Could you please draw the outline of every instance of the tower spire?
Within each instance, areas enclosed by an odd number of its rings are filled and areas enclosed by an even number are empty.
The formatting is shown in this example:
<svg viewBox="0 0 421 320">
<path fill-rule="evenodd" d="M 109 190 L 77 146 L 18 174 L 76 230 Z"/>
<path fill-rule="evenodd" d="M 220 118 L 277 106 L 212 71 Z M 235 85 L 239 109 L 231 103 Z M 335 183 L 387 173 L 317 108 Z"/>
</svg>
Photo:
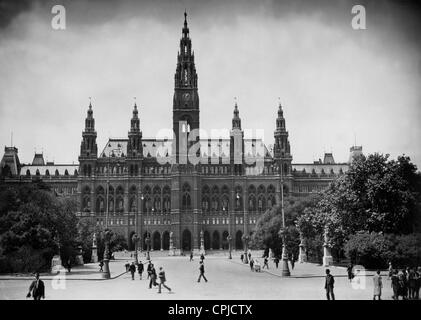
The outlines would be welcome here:
<svg viewBox="0 0 421 320">
<path fill-rule="evenodd" d="M 276 121 L 276 129 L 274 133 L 275 141 L 274 149 L 276 158 L 292 158 L 290 154 L 290 146 L 288 137 L 288 133 L 286 129 L 285 119 L 283 113 L 283 107 L 280 101 L 280 99 L 278 96 L 278 115 Z"/>
<path fill-rule="evenodd" d="M 138 111 L 136 101 L 134 103 L 133 111 L 133 115 L 131 121 L 131 132 L 139 132 L 140 130 L 140 121 L 138 115 Z"/>
<path fill-rule="evenodd" d="M 134 103 L 132 116 L 131 121 L 130 131 L 128 133 L 128 137 L 127 154 L 129 158 L 141 158 L 143 154 L 142 141 L 142 133 L 140 130 L 140 121 L 138 116 L 138 112 L 136 100 L 136 97 L 134 97 Z M 131 172 L 135 169 L 131 168 Z M 137 172 L 137 168 L 135 171 Z"/>
<path fill-rule="evenodd" d="M 93 116 L 93 112 L 91 100 L 91 97 L 89 97 L 89 104 L 87 114 L 85 121 L 85 128 L 82 134 L 82 140 L 80 154 L 80 158 L 96 158 L 97 154 L 97 147 L 96 140 L 97 134 L 95 130 L 95 120 Z"/>
<path fill-rule="evenodd" d="M 194 144 L 194 141 L 186 141 L 189 130 L 184 131 L 184 128 L 190 128 L 190 130 L 199 129 L 199 106 L 198 83 L 198 77 L 195 66 L 194 55 L 192 49 L 192 42 L 189 36 L 189 29 L 187 23 L 187 13 L 185 10 L 184 15 L 184 24 L 182 30 L 182 36 L 180 40 L 176 71 L 174 77 L 173 115 L 173 130 L 176 135 L 175 139 L 176 143 L 175 158 L 177 163 L 185 162 L 186 156 L 184 145 L 188 147 Z"/>
<path fill-rule="evenodd" d="M 182 31 L 183 35 L 183 38 L 188 38 L 189 36 L 189 30 L 187 20 L 187 13 L 185 9 L 184 16 L 184 26 Z"/>
<path fill-rule="evenodd" d="M 237 99 L 238 98 L 234 97 L 235 103 L 233 115 L 232 124 L 232 129 L 237 128 L 241 130 L 241 120 L 239 116 L 239 112 L 238 108 Z"/>
</svg>

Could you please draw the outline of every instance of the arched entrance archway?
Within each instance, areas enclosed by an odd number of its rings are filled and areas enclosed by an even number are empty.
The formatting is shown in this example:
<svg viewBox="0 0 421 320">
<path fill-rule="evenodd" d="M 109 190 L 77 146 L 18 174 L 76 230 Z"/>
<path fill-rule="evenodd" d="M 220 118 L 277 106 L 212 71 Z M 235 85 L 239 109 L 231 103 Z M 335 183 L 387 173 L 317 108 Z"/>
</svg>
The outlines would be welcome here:
<svg viewBox="0 0 421 320">
<path fill-rule="evenodd" d="M 216 250 L 220 249 L 220 239 L 219 232 L 215 230 L 213 233 L 212 242 L 212 249 Z"/>
<path fill-rule="evenodd" d="M 185 251 L 191 251 L 191 237 L 192 239 L 191 232 L 187 229 L 186 228 L 183 232 L 182 237 L 182 250 Z"/>
<path fill-rule="evenodd" d="M 170 239 L 169 232 L 167 231 L 165 231 L 162 236 L 163 238 L 163 248 L 161 249 L 165 250 L 169 250 Z"/>
<path fill-rule="evenodd" d="M 205 231 L 204 234 L 204 244 L 205 250 L 209 250 L 211 247 L 211 242 L 210 235 L 208 231 Z"/>
<path fill-rule="evenodd" d="M 157 231 L 155 232 L 154 233 L 152 239 L 152 249 L 155 250 L 160 250 L 161 248 L 161 237 L 159 232 Z"/>
<path fill-rule="evenodd" d="M 235 249 L 237 250 L 241 250 L 243 249 L 243 245 L 242 234 L 243 236 L 242 230 L 241 232 L 240 230 L 236 232 L 235 239 Z"/>
<path fill-rule="evenodd" d="M 143 238 L 142 244 L 143 250 L 146 251 L 147 249 L 147 243 L 146 238 L 147 240 L 147 234 L 149 233 L 145 232 L 143 235 L 143 236 L 142 240 Z M 151 240 L 151 244 L 150 242 L 151 247 L 149 248 L 152 248 L 152 238 Z"/>
<path fill-rule="evenodd" d="M 228 250 L 229 246 L 228 238 L 227 240 L 229 234 L 228 231 L 225 230 L 222 235 L 222 247 L 224 250 Z"/>
<path fill-rule="evenodd" d="M 129 237 L 127 243 L 128 241 L 128 249 L 131 251 L 135 250 L 135 245 L 133 241 L 133 236 L 135 233 L 133 230 L 131 233 L 130 231 Z"/>
</svg>

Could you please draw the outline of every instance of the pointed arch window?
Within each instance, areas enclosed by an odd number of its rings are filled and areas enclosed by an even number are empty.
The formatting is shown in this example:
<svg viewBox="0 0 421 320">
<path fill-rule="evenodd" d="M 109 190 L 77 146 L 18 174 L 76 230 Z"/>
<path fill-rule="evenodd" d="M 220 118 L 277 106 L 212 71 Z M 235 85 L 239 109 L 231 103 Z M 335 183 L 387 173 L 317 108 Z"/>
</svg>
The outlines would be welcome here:
<svg viewBox="0 0 421 320">
<path fill-rule="evenodd" d="M 190 191 L 190 187 L 187 183 L 183 185 L 182 192 L 182 208 L 183 210 L 187 210 L 191 209 L 191 200 Z"/>
</svg>

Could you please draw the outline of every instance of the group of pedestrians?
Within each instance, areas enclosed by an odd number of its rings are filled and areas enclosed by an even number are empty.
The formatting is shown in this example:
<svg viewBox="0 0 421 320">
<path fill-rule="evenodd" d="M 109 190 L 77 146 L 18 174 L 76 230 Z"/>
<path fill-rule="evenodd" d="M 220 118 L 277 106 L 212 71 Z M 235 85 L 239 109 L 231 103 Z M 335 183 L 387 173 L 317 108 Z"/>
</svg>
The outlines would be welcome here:
<svg viewBox="0 0 421 320">
<path fill-rule="evenodd" d="M 165 284 L 167 280 L 166 279 L 166 275 L 162 265 L 159 269 L 158 275 L 154 265 L 150 260 L 147 266 L 147 280 L 149 280 L 149 289 L 152 289 L 152 287 L 158 287 L 158 293 L 162 293 L 162 286 L 170 292 L 172 292 L 170 287 Z M 131 279 L 135 281 L 135 274 L 137 270 L 139 276 L 139 280 L 142 280 L 144 269 L 144 265 L 141 260 L 137 264 L 134 262 L 130 263 L 127 261 L 125 265 L 126 271 L 131 273 Z M 157 281 L 159 278 L 159 284 Z"/>
<path fill-rule="evenodd" d="M 250 251 L 248 254 L 250 270 L 259 272 L 263 269 L 269 269 L 269 259 L 267 255 L 262 256 L 263 260 L 263 266 L 261 266 L 259 261 L 256 257 L 256 259 L 252 258 Z M 293 270 L 295 265 L 295 260 L 294 255 L 290 255 L 288 260 L 289 260 L 291 266 L 291 270 Z M 273 259 L 276 269 L 278 269 L 280 260 L 278 256 L 275 256 Z M 240 258 L 241 258 L 242 262 L 245 262 L 243 261 L 244 257 L 244 254 L 241 254 Z"/>
<path fill-rule="evenodd" d="M 400 296 L 404 300 L 418 300 L 421 282 L 421 267 L 416 268 L 415 266 L 411 268 L 407 267 L 400 270 L 391 268 L 389 272 L 389 276 L 391 280 L 391 285 L 393 290 L 393 294 L 392 298 L 398 301 Z"/>
</svg>

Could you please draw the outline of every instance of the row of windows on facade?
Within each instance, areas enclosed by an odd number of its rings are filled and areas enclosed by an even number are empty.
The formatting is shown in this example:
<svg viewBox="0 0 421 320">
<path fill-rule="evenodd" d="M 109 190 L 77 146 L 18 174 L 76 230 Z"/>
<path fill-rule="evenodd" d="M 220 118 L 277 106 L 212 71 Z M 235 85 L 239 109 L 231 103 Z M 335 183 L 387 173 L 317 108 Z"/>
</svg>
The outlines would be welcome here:
<svg viewBox="0 0 421 320">
<path fill-rule="evenodd" d="M 229 225 L 229 219 L 219 218 L 213 218 L 211 219 L 204 219 L 202 224 L 211 225 Z M 171 220 L 167 219 L 163 219 L 162 221 L 157 219 L 151 220 L 144 220 L 142 225 L 167 225 L 171 224 Z M 109 219 L 110 225 L 127 225 L 125 219 Z M 242 225 L 244 220 L 239 217 L 235 218 L 235 225 Z M 96 222 L 97 225 L 105 225 L 105 219 L 97 219 Z M 257 220 L 256 218 L 249 218 L 248 220 L 249 224 L 255 224 Z M 128 219 L 129 225 L 135 225 L 135 219 Z"/>
<path fill-rule="evenodd" d="M 245 175 L 270 175 L 278 172 L 277 168 L 273 166 L 261 166 L 257 165 L 252 167 L 245 167 Z M 206 175 L 225 175 L 231 173 L 231 166 L 214 166 L 204 166 L 202 173 Z M 167 175 L 171 173 L 171 166 L 165 166 L 161 167 L 142 167 L 142 174 L 149 175 L 160 174 Z M 112 166 L 109 171 L 111 175 L 117 175 L 127 173 L 127 167 Z M 82 167 L 82 176 L 92 176 L 92 168 L 89 164 Z M 100 176 L 108 173 L 107 167 L 97 167 L 96 173 Z M 135 166 L 131 166 L 129 170 L 129 176 L 137 176 L 139 169 Z M 301 171 L 293 170 L 293 173 L 298 173 L 307 174 L 305 168 Z M 48 169 L 44 172 L 44 176 L 50 177 L 51 175 Z M 329 175 L 336 175 L 332 167 L 329 171 Z M 325 169 L 321 168 L 320 175 L 326 175 Z M 26 176 L 31 176 L 31 172 L 28 168 L 26 171 Z M 64 176 L 70 176 L 67 168 L 64 172 Z M 283 173 L 288 174 L 288 167 L 285 166 Z M 35 174 L 37 176 L 42 176 L 38 168 Z M 73 173 L 73 177 L 79 174 L 76 168 Z M 313 175 L 318 175 L 313 167 L 311 174 Z M 59 172 L 56 168 L 54 176 L 60 176 Z M 343 175 L 343 169 L 339 168 L 339 175 Z M 239 173 L 242 171 L 234 170 L 234 173 Z"/>
<path fill-rule="evenodd" d="M 53 188 L 53 191 L 57 194 L 62 194 L 66 195 L 75 194 L 77 193 L 77 188 L 75 187 L 56 187 L 58 188 Z"/>
<path fill-rule="evenodd" d="M 293 186 L 292 191 L 295 193 L 308 193 L 315 192 L 315 193 L 323 191 L 327 186 L 328 185 L 327 183 L 323 185 L 297 185 Z"/>
<path fill-rule="evenodd" d="M 119 166 L 111 166 L 109 169 L 105 166 L 96 167 L 95 173 L 98 175 L 107 175 L 108 173 L 111 175 L 117 175 L 124 174 L 128 172 L 130 176 L 137 176 L 139 172 L 138 165 L 131 165 L 127 171 L 127 167 Z M 250 167 L 245 167 L 245 174 L 250 175 L 265 175 L 277 173 L 278 171 L 277 167 L 272 165 L 268 166 L 258 165 Z M 206 175 L 224 175 L 231 174 L 231 166 L 224 166 L 210 165 L 208 166 L 203 166 L 201 172 Z M 171 173 L 171 167 L 167 166 L 153 167 L 146 166 L 142 168 L 142 174 L 147 175 L 154 175 L 156 174 L 167 175 Z M 92 173 L 92 169 L 90 165 L 84 165 L 82 168 L 82 176 L 91 176 Z M 288 166 L 285 164 L 284 173 L 288 174 Z M 234 173 L 241 173 L 237 170 L 234 170 Z"/>
<path fill-rule="evenodd" d="M 307 173 L 306 169 L 304 167 L 301 171 L 297 171 L 295 168 L 293 171 L 294 175 L 296 173 L 307 175 L 313 175 L 317 176 L 318 174 L 314 168 L 312 168 L 311 173 Z M 332 176 L 336 175 L 333 168 L 330 168 L 329 173 L 329 175 L 333 175 Z M 320 171 L 319 175 L 327 175 L 323 167 Z M 340 175 L 344 174 L 344 172 L 342 168 L 340 168 L 338 174 Z"/>
<path fill-rule="evenodd" d="M 210 200 L 206 198 L 202 198 L 202 212 L 218 212 L 221 214 L 228 214 L 229 210 L 229 202 L 228 198 L 215 198 L 215 197 Z M 262 212 L 276 204 L 275 197 L 271 196 L 266 197 L 262 195 L 260 195 L 257 200 L 254 195 L 249 195 L 248 204 L 248 210 Z M 169 199 L 164 199 L 161 209 L 161 199 L 155 199 L 154 203 L 150 201 L 144 202 L 143 211 L 152 214 L 169 214 L 171 211 L 171 203 Z M 114 206 L 114 199 L 109 199 L 109 206 L 108 208 L 109 212 L 121 213 L 125 212 L 124 207 L 124 201 L 121 197 L 117 202 L 116 206 Z M 98 197 L 96 203 L 95 212 L 100 213 L 106 213 L 105 201 L 102 197 Z M 192 209 L 190 198 L 187 194 L 187 196 L 183 196 L 182 209 L 187 210 Z M 91 212 L 90 198 L 84 198 L 83 211 L 87 212 Z M 137 212 L 136 198 L 129 202 L 129 212 Z M 241 197 L 236 199 L 235 211 L 242 211 Z"/>
<path fill-rule="evenodd" d="M 169 186 L 165 186 L 162 190 L 159 186 L 155 186 L 152 191 L 148 185 L 143 190 L 142 196 L 143 212 L 153 213 L 169 213 L 171 209 L 171 198 Z M 225 185 L 219 190 L 219 186 L 213 186 L 211 190 L 206 184 L 202 189 L 202 196 L 201 203 L 203 212 L 218 211 L 229 211 L 231 194 L 229 188 Z M 275 188 L 272 184 L 266 188 L 263 184 L 257 188 L 253 185 L 248 186 L 248 210 L 262 212 L 276 204 L 275 197 Z M 108 212 L 125 212 L 124 202 L 125 198 L 123 186 L 119 186 L 115 189 L 109 185 L 108 202 Z M 102 213 L 106 211 L 105 202 L 105 192 L 103 187 L 99 186 L 96 191 L 95 212 Z M 132 186 L 129 191 L 128 202 L 129 203 L 128 212 L 136 212 L 139 199 L 136 186 Z M 192 209 L 190 190 L 189 184 L 184 184 L 182 190 L 182 203 L 181 210 L 187 210 Z M 82 196 L 82 206 L 84 212 L 91 212 L 91 189 L 87 186 L 83 189 Z M 238 185 L 235 189 L 235 210 L 243 210 L 243 201 L 242 188 Z"/>
<path fill-rule="evenodd" d="M 50 173 L 51 172 L 47 169 L 46 169 L 43 175 L 44 176 L 48 177 L 51 176 Z M 61 176 L 57 168 L 54 173 L 54 176 Z M 27 169 L 26 172 L 26 176 L 31 176 L 31 173 L 29 169 Z M 64 176 L 70 176 L 68 171 L 67 168 L 64 172 Z M 37 176 L 41 176 L 39 169 L 37 169 L 35 175 Z M 78 172 L 76 168 L 73 173 L 73 176 L 77 176 L 78 174 Z"/>
</svg>

